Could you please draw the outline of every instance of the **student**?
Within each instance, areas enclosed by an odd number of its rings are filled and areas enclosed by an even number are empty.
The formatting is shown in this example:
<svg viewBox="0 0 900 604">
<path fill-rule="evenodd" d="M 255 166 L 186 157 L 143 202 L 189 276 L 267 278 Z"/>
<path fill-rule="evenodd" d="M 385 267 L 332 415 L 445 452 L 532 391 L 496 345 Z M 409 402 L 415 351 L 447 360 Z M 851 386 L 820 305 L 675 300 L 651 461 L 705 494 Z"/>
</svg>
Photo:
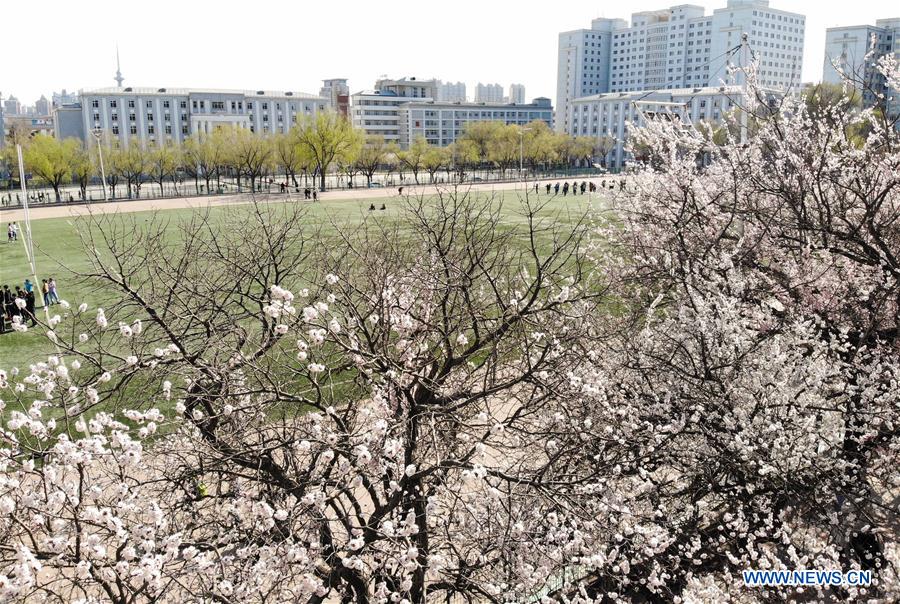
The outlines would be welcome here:
<svg viewBox="0 0 900 604">
<path fill-rule="evenodd" d="M 24 289 L 26 293 L 29 292 L 33 292 L 34 288 L 33 284 L 29 279 L 25 279 L 24 284 Z"/>
<path fill-rule="evenodd" d="M 314 189 L 312 192 L 312 197 L 314 202 L 317 202 L 317 191 Z"/>
<path fill-rule="evenodd" d="M 47 279 L 42 279 L 42 293 L 44 306 L 49 306 L 50 304 L 49 289 L 49 285 Z"/>
<path fill-rule="evenodd" d="M 556 182 L 554 188 L 554 193 L 557 194 L 559 193 L 560 186 L 559 182 Z"/>
<path fill-rule="evenodd" d="M 549 195 L 552 187 L 553 186 L 549 183 L 547 183 L 546 186 L 546 194 Z"/>
<path fill-rule="evenodd" d="M 35 295 L 33 289 L 26 291 L 25 296 L 25 301 L 26 303 L 24 320 L 30 319 L 32 323 L 32 327 L 36 325 L 35 308 Z"/>
<path fill-rule="evenodd" d="M 48 290 L 51 303 L 59 304 L 60 300 L 57 293 L 57 287 L 54 278 L 50 277 L 48 284 Z"/>
</svg>

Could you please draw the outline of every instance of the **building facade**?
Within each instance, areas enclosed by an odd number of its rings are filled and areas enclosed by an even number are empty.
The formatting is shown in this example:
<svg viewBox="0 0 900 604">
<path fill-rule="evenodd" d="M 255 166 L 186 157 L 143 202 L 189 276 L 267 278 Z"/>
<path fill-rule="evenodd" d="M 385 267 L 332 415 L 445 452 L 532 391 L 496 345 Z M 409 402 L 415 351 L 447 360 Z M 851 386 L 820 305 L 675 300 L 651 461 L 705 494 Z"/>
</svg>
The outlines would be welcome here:
<svg viewBox="0 0 900 604">
<path fill-rule="evenodd" d="M 7 117 L 16 116 L 22 114 L 22 105 L 16 97 L 11 95 L 3 102 L 4 106 L 4 110 Z"/>
<path fill-rule="evenodd" d="M 510 84 L 509 88 L 508 103 L 525 104 L 525 86 L 520 84 Z"/>
<path fill-rule="evenodd" d="M 300 116 L 312 115 L 329 107 L 330 100 L 322 97 L 296 92 L 251 91 L 235 90 L 112 87 L 104 89 L 87 90 L 80 92 L 80 102 L 83 136 L 99 130 L 108 141 L 117 140 L 122 144 L 161 145 L 168 142 L 179 143 L 197 133 L 208 133 L 221 126 L 247 129 L 260 133 L 287 133 Z"/>
<path fill-rule="evenodd" d="M 478 83 L 476 86 L 474 100 L 477 103 L 502 103 L 504 95 L 502 85 L 498 84 L 486 84 Z"/>
<path fill-rule="evenodd" d="M 552 128 L 553 107 L 550 98 L 541 97 L 534 99 L 531 104 L 447 103 L 428 101 L 408 101 L 398 106 L 398 120 L 400 132 L 399 141 L 402 148 L 408 148 L 410 143 L 420 137 L 433 146 L 443 147 L 454 143 L 463 133 L 468 124 L 480 121 L 497 121 L 509 124 L 524 126 L 534 121 L 542 121 Z"/>
<path fill-rule="evenodd" d="M 758 62 L 758 81 L 762 86 L 787 90 L 800 85 L 805 30 L 805 16 L 772 8 L 767 0 L 728 0 L 726 6 L 706 15 L 702 6 L 682 5 L 660 10 L 634 13 L 630 21 L 599 19 L 593 21 L 591 29 L 560 33 L 557 96 L 558 111 L 557 128 L 564 132 L 567 127 L 567 108 L 572 99 L 581 96 L 604 93 L 743 84 L 743 72 L 729 73 L 729 66 L 750 63 L 738 49 L 745 33 L 754 59 Z"/>
<path fill-rule="evenodd" d="M 350 94 L 347 79 L 343 78 L 329 79 L 323 81 L 323 87 L 320 89 L 319 96 L 324 98 L 329 99 L 331 106 L 339 113 L 345 117 L 349 117 Z"/>
<path fill-rule="evenodd" d="M 844 81 L 842 73 L 853 80 L 862 93 L 864 106 L 873 107 L 880 101 L 876 95 L 883 95 L 886 111 L 889 116 L 896 117 L 900 114 L 900 90 L 891 89 L 883 77 L 873 66 L 883 56 L 892 54 L 900 60 L 900 18 L 877 20 L 875 26 L 865 25 L 830 28 L 826 30 L 823 82 L 841 85 Z M 873 54 L 867 62 L 865 58 L 871 50 Z"/>
<path fill-rule="evenodd" d="M 436 100 L 440 102 L 448 102 L 453 103 L 458 102 L 463 103 L 467 101 L 467 95 L 466 84 L 463 82 L 439 82 L 437 88 L 437 95 Z"/>
<path fill-rule="evenodd" d="M 584 136 L 600 139 L 606 137 L 613 140 L 614 146 L 604 159 L 607 167 L 622 168 L 630 158 L 625 150 L 629 125 L 640 127 L 648 117 L 664 115 L 669 119 L 678 119 L 687 125 L 703 122 L 716 123 L 722 121 L 726 115 L 741 103 L 743 88 L 734 86 L 673 89 L 648 92 L 630 92 L 606 93 L 575 99 L 571 105 L 569 135 Z"/>
<path fill-rule="evenodd" d="M 437 80 L 420 80 L 412 77 L 397 80 L 385 79 L 378 80 L 374 90 L 357 92 L 351 96 L 351 118 L 353 126 L 363 131 L 368 136 L 382 136 L 386 142 L 400 143 L 399 107 L 404 103 L 414 101 L 434 101 L 437 94 Z"/>
</svg>

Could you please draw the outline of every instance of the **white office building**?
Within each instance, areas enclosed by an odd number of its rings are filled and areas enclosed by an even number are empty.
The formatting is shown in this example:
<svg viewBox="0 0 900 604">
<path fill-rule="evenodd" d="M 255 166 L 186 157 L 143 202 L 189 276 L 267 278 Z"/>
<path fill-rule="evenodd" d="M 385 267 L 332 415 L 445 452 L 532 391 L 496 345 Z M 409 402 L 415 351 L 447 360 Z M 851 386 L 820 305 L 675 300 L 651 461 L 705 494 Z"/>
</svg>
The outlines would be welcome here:
<svg viewBox="0 0 900 604">
<path fill-rule="evenodd" d="M 552 128 L 553 109 L 550 98 L 538 97 L 529 104 L 458 103 L 446 103 L 427 101 L 410 101 L 399 105 L 398 112 L 401 147 L 408 148 L 410 142 L 422 136 L 430 145 L 442 147 L 452 144 L 464 132 L 467 125 L 473 122 L 484 121 L 496 121 L 523 126 L 535 121 L 542 121 Z"/>
<path fill-rule="evenodd" d="M 235 90 L 113 87 L 104 89 L 84 90 L 79 93 L 84 134 L 99 130 L 109 139 L 118 139 L 124 146 L 136 142 L 142 145 L 162 144 L 169 141 L 179 143 L 196 133 L 208 133 L 222 126 L 248 129 L 258 133 L 287 133 L 299 116 L 312 115 L 327 108 L 331 102 L 323 97 L 297 92 L 287 92 Z"/>
<path fill-rule="evenodd" d="M 875 106 L 879 101 L 877 94 L 883 95 L 886 101 L 885 107 L 889 116 L 894 117 L 900 115 L 900 90 L 894 90 L 888 87 L 884 77 L 875 70 L 874 65 L 881 57 L 891 54 L 900 59 L 900 18 L 877 20 L 874 26 L 864 25 L 830 28 L 826 30 L 823 82 L 838 84 L 845 82 L 840 73 L 845 74 L 853 80 L 862 92 L 864 105 Z M 873 54 L 869 61 L 865 62 L 865 57 L 871 49 Z"/>
<path fill-rule="evenodd" d="M 703 6 L 680 5 L 665 9 L 634 13 L 628 23 L 622 20 L 595 19 L 590 29 L 561 33 L 559 43 L 557 101 L 557 129 L 567 131 L 568 106 L 575 97 L 609 92 L 635 91 L 742 84 L 743 72 L 729 73 L 729 66 L 758 61 L 759 83 L 763 86 L 786 90 L 800 85 L 805 34 L 805 16 L 772 8 L 767 0 L 728 0 L 726 6 L 706 16 Z M 750 57 L 744 57 L 739 50 L 743 34 L 747 35 Z"/>
<path fill-rule="evenodd" d="M 454 103 L 458 102 L 463 103 L 467 101 L 467 95 L 466 84 L 463 82 L 444 82 L 438 81 L 437 88 L 437 95 L 436 100 L 440 102 L 445 102 Z"/>
<path fill-rule="evenodd" d="M 390 79 L 377 80 L 374 90 L 357 92 L 351 96 L 351 117 L 354 127 L 361 129 L 368 136 L 382 136 L 386 142 L 400 143 L 399 107 L 404 103 L 412 101 L 434 101 L 437 94 L 437 80 L 419 80 L 413 77 L 396 80 Z"/>
<path fill-rule="evenodd" d="M 586 136 L 599 139 L 607 136 L 615 141 L 614 147 L 605 159 L 606 166 L 621 169 L 630 158 L 625 150 L 629 124 L 639 128 L 645 120 L 662 115 L 669 119 L 678 119 L 688 127 L 703 122 L 716 123 L 722 121 L 726 115 L 742 103 L 744 88 L 737 86 L 723 86 L 640 92 L 605 93 L 576 99 L 571 103 L 569 135 Z"/>
<path fill-rule="evenodd" d="M 511 84 L 509 87 L 509 94 L 507 99 L 509 103 L 521 104 L 525 104 L 525 86 L 521 84 Z"/>
<path fill-rule="evenodd" d="M 485 84 L 479 83 L 476 85 L 474 101 L 477 103 L 502 103 L 504 95 L 502 85 L 498 84 Z"/>
</svg>

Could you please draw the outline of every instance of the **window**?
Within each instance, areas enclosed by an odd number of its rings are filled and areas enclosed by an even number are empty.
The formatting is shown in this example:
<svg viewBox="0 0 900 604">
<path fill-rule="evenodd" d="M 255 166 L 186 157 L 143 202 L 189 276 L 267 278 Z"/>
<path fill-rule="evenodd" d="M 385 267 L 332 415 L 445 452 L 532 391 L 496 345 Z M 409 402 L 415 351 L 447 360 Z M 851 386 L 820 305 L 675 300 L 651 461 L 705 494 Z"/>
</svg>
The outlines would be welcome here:
<svg viewBox="0 0 900 604">
<path fill-rule="evenodd" d="M 165 132 L 167 135 L 171 135 L 172 133 L 172 126 L 170 125 L 166 125 L 165 128 Z"/>
<path fill-rule="evenodd" d="M 99 108 L 99 100 L 95 99 L 92 102 L 92 107 L 95 108 Z"/>
<path fill-rule="evenodd" d="M 150 100 L 146 101 L 146 108 L 152 108 L 152 102 L 153 101 Z"/>
<path fill-rule="evenodd" d="M 164 101 L 163 102 L 163 107 L 167 109 L 170 108 L 170 101 L 166 100 Z"/>
<path fill-rule="evenodd" d="M 268 110 L 268 104 L 269 103 L 266 102 L 262 103 L 262 110 Z"/>
<path fill-rule="evenodd" d="M 147 116 L 147 120 L 148 122 L 152 122 L 153 120 L 153 115 L 152 113 L 148 113 Z"/>
<path fill-rule="evenodd" d="M 214 111 L 219 110 L 224 111 L 225 109 L 225 105 L 224 101 L 211 101 L 211 109 Z"/>
<path fill-rule="evenodd" d="M 133 124 L 130 128 L 130 132 L 132 135 L 136 135 L 137 133 L 137 127 L 134 125 Z"/>
<path fill-rule="evenodd" d="M 187 108 L 187 102 L 185 101 L 180 101 L 180 108 L 185 109 Z"/>
<path fill-rule="evenodd" d="M 135 108 L 135 102 L 133 99 L 128 101 L 128 107 L 131 108 Z"/>
<path fill-rule="evenodd" d="M 183 135 L 187 135 L 188 133 L 188 127 L 186 126 L 182 126 L 182 133 Z"/>
<path fill-rule="evenodd" d="M 111 130 L 112 132 L 112 134 L 117 135 L 119 134 L 119 127 L 117 126 L 113 126 Z"/>
<path fill-rule="evenodd" d="M 136 121 L 136 114 L 132 113 L 129 116 L 129 121 L 134 122 Z"/>
<path fill-rule="evenodd" d="M 114 111 L 111 115 L 111 120 L 113 121 L 117 121 L 118 119 L 118 114 L 115 112 Z"/>
<path fill-rule="evenodd" d="M 152 124 L 148 126 L 148 134 L 155 134 L 155 128 Z"/>
<path fill-rule="evenodd" d="M 112 100 L 109 102 L 110 108 L 116 108 L 117 106 L 117 102 L 116 100 Z"/>
</svg>

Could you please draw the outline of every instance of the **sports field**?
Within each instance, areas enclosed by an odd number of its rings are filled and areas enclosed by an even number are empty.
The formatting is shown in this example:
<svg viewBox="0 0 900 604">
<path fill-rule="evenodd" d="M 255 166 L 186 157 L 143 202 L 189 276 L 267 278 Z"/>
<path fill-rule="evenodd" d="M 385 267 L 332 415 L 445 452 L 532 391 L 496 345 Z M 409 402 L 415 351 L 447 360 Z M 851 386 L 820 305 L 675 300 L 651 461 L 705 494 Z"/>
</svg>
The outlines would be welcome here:
<svg viewBox="0 0 900 604">
<path fill-rule="evenodd" d="M 91 219 L 85 216 L 85 206 L 74 208 L 46 208 L 56 214 L 62 210 L 68 213 L 67 217 L 41 218 L 41 211 L 32 214 L 32 227 L 38 280 L 51 277 L 56 279 L 60 297 L 75 305 L 85 301 L 93 308 L 111 302 L 109 293 L 94 290 L 92 286 L 75 276 L 91 268 L 81 236 L 91 228 Z M 406 201 L 394 192 L 392 197 L 379 190 L 379 197 L 368 196 L 351 199 L 325 198 L 317 203 L 287 201 L 282 197 L 270 203 L 305 203 L 306 218 L 313 225 L 318 226 L 325 237 L 339 228 L 359 225 L 365 220 L 403 220 Z M 177 232 L 179 222 L 189 219 L 193 212 L 208 210 L 213 218 L 218 214 L 248 211 L 247 199 L 231 198 L 225 201 L 218 197 L 210 207 L 197 200 L 184 204 L 193 206 L 174 209 L 159 209 L 149 204 L 121 206 L 139 210 L 128 213 L 117 207 L 112 220 L 147 222 L 161 218 L 167 220 L 173 232 Z M 23 333 L 8 332 L 0 335 L 0 370 L 23 366 L 46 357 L 54 349 L 39 329 Z M 20 240 L 13 244 L 0 243 L 0 284 L 20 285 L 31 276 L 22 235 L 23 225 L 18 215 L 5 211 L 0 219 L 4 224 L 12 220 L 20 221 Z M 600 194 L 571 196 L 546 195 L 542 187 L 539 194 L 529 193 L 529 201 L 547 202 L 541 212 L 556 222 L 576 221 L 592 206 L 599 207 Z M 500 200 L 504 224 L 514 229 L 524 224 L 521 201 L 522 190 L 476 190 L 468 192 L 488 199 L 492 196 Z M 38 299 L 38 317 L 44 316 Z M 189 284 L 173 284 L 173 286 L 189 288 Z M 423 192 L 427 200 L 433 192 Z"/>
</svg>

